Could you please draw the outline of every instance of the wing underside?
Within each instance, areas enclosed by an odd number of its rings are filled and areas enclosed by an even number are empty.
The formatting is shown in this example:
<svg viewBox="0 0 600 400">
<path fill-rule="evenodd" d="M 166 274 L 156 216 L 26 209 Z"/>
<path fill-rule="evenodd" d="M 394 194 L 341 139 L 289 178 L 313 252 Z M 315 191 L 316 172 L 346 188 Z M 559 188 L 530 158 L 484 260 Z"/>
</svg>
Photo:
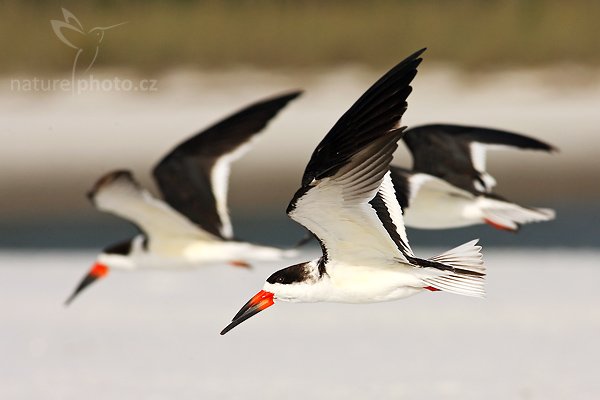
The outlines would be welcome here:
<svg viewBox="0 0 600 400">
<path fill-rule="evenodd" d="M 309 230 L 319 239 L 324 251 L 324 257 L 350 263 L 371 262 L 375 259 L 406 261 L 405 252 L 412 255 L 404 230 L 401 209 L 395 198 L 395 194 L 388 171 L 398 141 L 403 135 L 400 120 L 407 106 L 406 100 L 412 89 L 410 84 L 421 61 L 422 50 L 410 56 L 393 68 L 372 86 L 338 121 L 313 152 L 302 179 L 302 185 L 288 206 L 288 215 Z"/>
<path fill-rule="evenodd" d="M 362 260 L 370 262 L 374 259 L 407 261 L 404 255 L 392 238 L 371 202 L 377 195 L 381 184 L 387 173 L 387 169 L 400 134 L 392 133 L 387 137 L 381 138 L 351 158 L 350 162 L 334 175 L 315 182 L 298 197 L 288 213 L 291 218 L 305 227 L 315 235 L 326 249 L 327 256 L 338 261 L 345 261 L 349 263 L 356 263 Z"/>
<path fill-rule="evenodd" d="M 200 229 L 164 202 L 154 197 L 137 183 L 130 171 L 115 171 L 103 176 L 96 184 L 88 195 L 92 202 L 99 210 L 111 213 L 132 222 L 144 233 L 150 242 L 151 247 L 162 241 L 177 238 L 186 238 L 210 241 L 218 238 Z"/>
</svg>

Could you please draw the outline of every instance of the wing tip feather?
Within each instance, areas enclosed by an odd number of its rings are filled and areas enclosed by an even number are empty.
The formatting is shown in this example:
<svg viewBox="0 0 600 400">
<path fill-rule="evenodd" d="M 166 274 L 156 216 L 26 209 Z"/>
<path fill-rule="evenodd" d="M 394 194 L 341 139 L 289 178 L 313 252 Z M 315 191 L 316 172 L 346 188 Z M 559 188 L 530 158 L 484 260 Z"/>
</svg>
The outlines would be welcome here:
<svg viewBox="0 0 600 400">
<path fill-rule="evenodd" d="M 135 179 L 131 170 L 120 169 L 111 171 L 103 175 L 96 181 L 92 187 L 86 194 L 87 198 L 93 203 L 96 196 L 102 189 L 115 182 L 120 180 L 127 181 L 135 186 L 139 188 L 140 186 Z"/>
</svg>

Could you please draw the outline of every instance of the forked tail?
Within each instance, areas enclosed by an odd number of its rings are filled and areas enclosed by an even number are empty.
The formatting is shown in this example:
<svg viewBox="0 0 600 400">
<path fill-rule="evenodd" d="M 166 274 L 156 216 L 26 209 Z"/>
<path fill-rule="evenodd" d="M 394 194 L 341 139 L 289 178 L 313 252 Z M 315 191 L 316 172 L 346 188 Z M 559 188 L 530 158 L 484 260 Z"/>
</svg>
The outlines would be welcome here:
<svg viewBox="0 0 600 400">
<path fill-rule="evenodd" d="M 555 218 L 555 214 L 554 210 L 545 208 L 530 208 L 521 206 L 504 200 L 485 197 L 481 197 L 479 201 L 481 202 L 481 208 L 485 222 L 490 225 L 498 229 L 512 231 L 517 231 L 522 224 L 537 222 L 548 221 Z"/>
<path fill-rule="evenodd" d="M 478 240 L 476 239 L 433 257 L 427 260 L 431 265 L 421 265 L 432 271 L 434 268 L 436 273 L 422 278 L 426 285 L 431 288 L 451 293 L 476 297 L 485 297 L 485 281 L 486 269 L 482 259 L 481 246 L 477 245 Z"/>
</svg>

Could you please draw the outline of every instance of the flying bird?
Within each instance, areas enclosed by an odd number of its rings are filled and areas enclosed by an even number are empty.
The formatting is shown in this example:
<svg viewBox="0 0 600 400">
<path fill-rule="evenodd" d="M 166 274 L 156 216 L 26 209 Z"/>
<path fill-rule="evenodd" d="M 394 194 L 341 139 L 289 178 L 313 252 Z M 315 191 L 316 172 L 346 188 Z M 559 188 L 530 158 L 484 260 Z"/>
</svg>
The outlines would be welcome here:
<svg viewBox="0 0 600 400">
<path fill-rule="evenodd" d="M 521 206 L 492 192 L 496 182 L 494 178 L 486 172 L 485 162 L 487 149 L 515 149 L 551 152 L 556 150 L 553 146 L 533 138 L 511 132 L 480 127 L 442 124 L 434 124 L 420 126 L 407 130 L 404 140 L 413 158 L 412 170 L 391 166 L 393 181 L 396 187 L 397 196 L 404 213 L 405 224 L 410 227 L 426 229 L 436 229 L 453 228 L 479 224 L 487 224 L 495 228 L 508 231 L 517 231 L 522 224 L 552 220 L 556 216 L 552 209 Z"/>
<path fill-rule="evenodd" d="M 109 246 L 102 251 L 89 271 L 66 301 L 67 305 L 84 289 L 97 280 L 107 275 L 110 269 L 120 269 L 192 267 L 202 264 L 226 262 L 238 267 L 249 267 L 248 260 L 277 260 L 295 255 L 296 251 L 263 246 L 240 241 L 235 238 L 227 207 L 228 182 L 231 163 L 245 154 L 271 119 L 292 100 L 298 97 L 302 92 L 296 91 L 258 102 L 243 109 L 195 135 L 177 146 L 157 163 L 153 170 L 153 175 L 164 200 L 154 197 L 137 183 L 130 171 L 122 170 L 110 172 L 99 179 L 87 195 L 96 208 L 128 220 L 137 225 L 142 233 L 130 239 Z"/>
<path fill-rule="evenodd" d="M 274 273 L 267 279 L 263 289 L 247 302 L 223 331 L 222 335 L 249 318 L 272 305 L 275 301 L 367 303 L 396 300 L 422 292 L 439 290 L 469 296 L 484 296 L 485 267 L 475 240 L 428 260 L 417 258 L 410 248 L 404 227 L 401 208 L 397 200 L 389 171 L 389 166 L 398 141 L 404 134 L 399 122 L 407 106 L 406 100 L 412 89 L 410 84 L 417 72 L 423 49 L 406 58 L 375 83 L 338 121 L 316 148 L 305 170 L 300 188 L 293 197 L 287 209 L 288 215 L 315 235 L 321 246 L 322 256 L 314 260 L 287 267 Z"/>
</svg>

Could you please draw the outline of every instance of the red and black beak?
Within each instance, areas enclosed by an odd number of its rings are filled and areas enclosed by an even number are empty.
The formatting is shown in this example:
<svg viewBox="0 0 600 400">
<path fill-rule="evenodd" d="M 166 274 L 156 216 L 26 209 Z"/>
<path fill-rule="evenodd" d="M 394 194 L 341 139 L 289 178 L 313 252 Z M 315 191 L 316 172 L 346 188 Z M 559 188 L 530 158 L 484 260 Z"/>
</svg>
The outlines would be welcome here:
<svg viewBox="0 0 600 400">
<path fill-rule="evenodd" d="M 265 309 L 274 304 L 274 299 L 273 301 L 274 294 L 263 290 L 261 290 L 244 305 L 234 317 L 229 325 L 222 330 L 220 334 L 224 335 L 236 326 Z"/>
<path fill-rule="evenodd" d="M 79 284 L 69 298 L 65 301 L 65 305 L 68 306 L 80 292 L 93 283 L 97 280 L 107 275 L 110 269 L 105 265 L 100 263 L 95 263 L 87 274 L 83 278 Z"/>
</svg>

